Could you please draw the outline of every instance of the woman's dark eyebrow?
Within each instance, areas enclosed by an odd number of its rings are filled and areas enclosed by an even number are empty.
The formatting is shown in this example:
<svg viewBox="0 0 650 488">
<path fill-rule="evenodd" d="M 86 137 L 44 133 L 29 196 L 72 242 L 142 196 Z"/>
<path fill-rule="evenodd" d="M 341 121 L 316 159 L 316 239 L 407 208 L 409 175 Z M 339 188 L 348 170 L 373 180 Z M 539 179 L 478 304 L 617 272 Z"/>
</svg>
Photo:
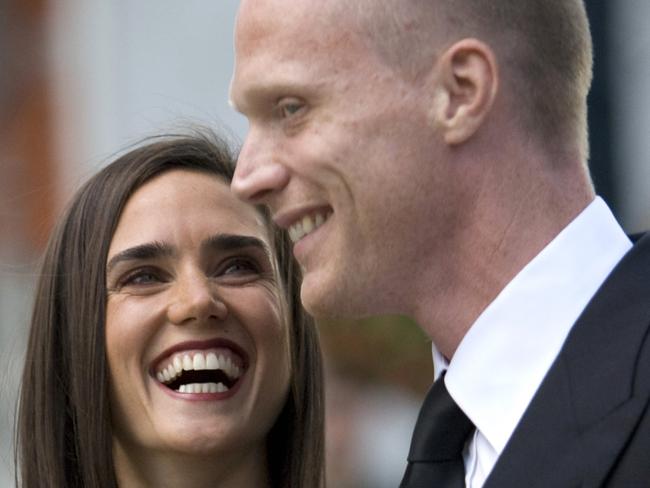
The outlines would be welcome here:
<svg viewBox="0 0 650 488">
<path fill-rule="evenodd" d="M 162 257 L 168 257 L 174 255 L 174 248 L 168 244 L 160 242 L 153 242 L 135 246 L 122 251 L 113 256 L 109 261 L 107 265 L 107 275 L 120 262 L 136 260 L 149 260 Z"/>
<path fill-rule="evenodd" d="M 174 256 L 175 251 L 172 245 L 160 242 L 153 242 L 135 246 L 121 251 L 110 259 L 107 265 L 107 275 L 120 262 L 136 260 L 149 260 L 164 257 Z M 223 252 L 253 247 L 262 250 L 270 258 L 270 250 L 267 245 L 260 239 L 251 236 L 228 234 L 216 234 L 204 240 L 201 246 L 202 250 L 211 250 Z"/>
<path fill-rule="evenodd" d="M 256 248 L 262 250 L 270 259 L 271 253 L 269 247 L 265 242 L 258 238 L 250 236 L 234 234 L 216 234 L 203 241 L 201 245 L 202 251 L 210 250 L 223 252 L 247 248 Z"/>
</svg>

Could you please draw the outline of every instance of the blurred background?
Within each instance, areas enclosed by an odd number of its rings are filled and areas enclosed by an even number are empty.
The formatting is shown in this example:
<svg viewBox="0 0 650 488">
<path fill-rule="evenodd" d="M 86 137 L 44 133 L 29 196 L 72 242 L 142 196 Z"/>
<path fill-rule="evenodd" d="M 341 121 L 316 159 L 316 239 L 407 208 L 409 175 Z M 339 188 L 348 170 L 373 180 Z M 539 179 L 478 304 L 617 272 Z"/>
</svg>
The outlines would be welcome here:
<svg viewBox="0 0 650 488">
<path fill-rule="evenodd" d="M 237 1 L 163 0 L 0 0 L 0 487 L 13 486 L 13 420 L 38 259 L 53 222 L 74 189 L 122 149 L 145 136 L 181 128 L 198 121 L 226 132 L 235 144 L 244 137 L 247 122 L 227 105 L 227 94 L 233 63 L 232 33 Z M 416 326 L 403 318 L 389 317 L 359 322 L 320 323 L 326 355 L 328 382 L 328 458 L 330 486 L 337 488 L 391 488 L 398 485 L 419 405 L 432 379 L 430 344 Z M 650 228 L 650 30 L 645 26 L 650 15 L 650 3 L 645 0 L 587 1 L 596 47 L 595 82 L 590 101 L 592 156 L 591 165 L 598 192 L 607 200 L 629 233 Z"/>
</svg>

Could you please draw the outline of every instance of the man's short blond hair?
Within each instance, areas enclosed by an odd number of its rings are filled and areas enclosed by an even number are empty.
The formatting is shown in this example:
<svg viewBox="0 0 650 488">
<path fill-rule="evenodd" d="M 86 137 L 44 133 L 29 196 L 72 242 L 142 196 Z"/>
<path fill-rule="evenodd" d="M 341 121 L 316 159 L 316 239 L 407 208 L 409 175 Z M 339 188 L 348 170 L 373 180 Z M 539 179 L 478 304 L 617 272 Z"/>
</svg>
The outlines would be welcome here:
<svg viewBox="0 0 650 488">
<path fill-rule="evenodd" d="M 442 49 L 463 38 L 476 38 L 486 42 L 496 53 L 506 94 L 519 107 L 518 116 L 525 127 L 542 141 L 563 146 L 577 142 L 585 160 L 588 153 L 586 100 L 592 78 L 592 43 L 587 16 L 583 0 L 359 0 L 352 2 L 335 0 L 334 4 L 347 5 L 348 13 L 359 22 L 359 28 L 368 35 L 373 47 L 381 58 L 413 78 L 430 66 Z"/>
</svg>

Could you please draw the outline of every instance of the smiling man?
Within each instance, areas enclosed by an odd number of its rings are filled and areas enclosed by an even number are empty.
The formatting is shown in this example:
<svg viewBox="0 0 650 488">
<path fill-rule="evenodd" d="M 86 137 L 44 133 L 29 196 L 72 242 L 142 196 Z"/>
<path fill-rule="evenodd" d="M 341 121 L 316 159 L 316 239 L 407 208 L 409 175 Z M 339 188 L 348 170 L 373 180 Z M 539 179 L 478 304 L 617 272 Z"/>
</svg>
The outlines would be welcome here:
<svg viewBox="0 0 650 488">
<path fill-rule="evenodd" d="M 361 317 L 386 313 L 407 315 L 416 320 L 433 341 L 436 380 L 419 416 L 403 487 L 446 486 L 490 487 L 641 486 L 650 480 L 650 413 L 650 340 L 650 236 L 633 244 L 617 223 L 604 201 L 595 195 L 588 172 L 586 100 L 591 81 L 591 37 L 582 0 L 358 0 L 242 0 L 236 28 L 236 63 L 231 92 L 232 104 L 249 119 L 250 129 L 241 151 L 232 188 L 243 200 L 269 205 L 277 224 L 291 232 L 295 255 L 305 271 L 301 297 L 306 308 L 316 316 Z"/>
</svg>

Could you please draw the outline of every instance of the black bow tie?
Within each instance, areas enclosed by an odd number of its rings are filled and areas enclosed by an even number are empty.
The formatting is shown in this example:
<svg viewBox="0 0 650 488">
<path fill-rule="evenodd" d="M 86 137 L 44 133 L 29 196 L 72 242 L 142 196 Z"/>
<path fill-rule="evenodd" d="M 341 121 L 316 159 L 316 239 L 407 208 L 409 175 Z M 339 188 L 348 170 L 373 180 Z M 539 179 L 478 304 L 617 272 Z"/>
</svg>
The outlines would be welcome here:
<svg viewBox="0 0 650 488">
<path fill-rule="evenodd" d="M 465 488 L 464 480 L 465 476 L 462 452 L 466 441 L 474 428 L 472 423 L 450 396 L 448 392 L 443 377 L 436 381 L 428 393 L 422 407 L 415 427 L 408 459 L 408 465 L 403 479 L 400 488 Z"/>
</svg>

